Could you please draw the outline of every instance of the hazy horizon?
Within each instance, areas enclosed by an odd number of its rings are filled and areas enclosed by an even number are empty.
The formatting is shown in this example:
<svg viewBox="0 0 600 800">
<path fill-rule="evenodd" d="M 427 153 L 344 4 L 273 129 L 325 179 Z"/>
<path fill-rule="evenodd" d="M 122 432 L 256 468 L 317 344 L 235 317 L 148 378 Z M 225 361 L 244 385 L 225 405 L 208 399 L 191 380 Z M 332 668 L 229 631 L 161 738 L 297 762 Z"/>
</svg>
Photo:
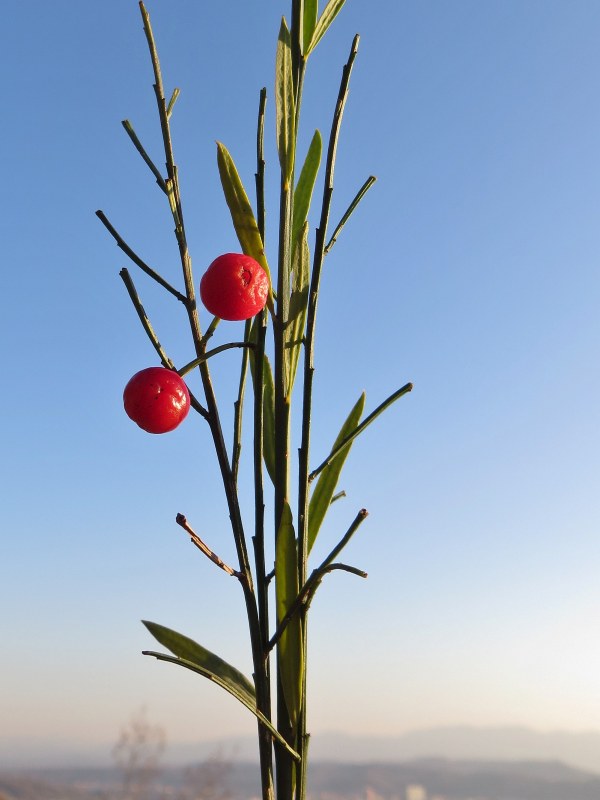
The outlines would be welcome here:
<svg viewBox="0 0 600 800">
<path fill-rule="evenodd" d="M 538 731 L 525 726 L 491 726 L 483 728 L 465 725 L 455 725 L 431 729 L 417 729 L 394 735 L 382 736 L 330 731 L 313 734 L 311 738 L 311 754 L 316 761 L 331 761 L 345 763 L 375 762 L 392 763 L 421 758 L 445 758 L 453 760 L 510 761 L 559 761 L 572 767 L 600 773 L 600 730 L 572 731 Z M 115 766 L 110 752 L 116 742 L 94 743 L 33 739 L 22 743 L 4 738 L 0 740 L 0 769 L 6 770 L 91 768 Z M 193 742 L 170 741 L 167 733 L 166 748 L 161 760 L 163 764 L 171 766 L 182 765 L 212 757 L 234 761 L 254 761 L 256 757 L 256 744 L 252 736 L 240 737 L 206 738 Z"/>
</svg>

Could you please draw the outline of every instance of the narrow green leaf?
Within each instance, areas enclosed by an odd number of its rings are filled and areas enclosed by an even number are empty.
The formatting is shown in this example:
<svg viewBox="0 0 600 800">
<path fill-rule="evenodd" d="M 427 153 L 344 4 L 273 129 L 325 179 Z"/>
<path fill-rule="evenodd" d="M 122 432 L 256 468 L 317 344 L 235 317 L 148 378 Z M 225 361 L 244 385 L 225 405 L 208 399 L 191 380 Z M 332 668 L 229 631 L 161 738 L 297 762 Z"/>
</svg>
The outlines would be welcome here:
<svg viewBox="0 0 600 800">
<path fill-rule="evenodd" d="M 265 361 L 263 371 L 263 406 L 264 450 L 263 454 L 266 467 L 269 475 L 274 484 L 276 471 L 275 464 L 275 394 L 273 375 L 268 357 L 265 355 Z"/>
<path fill-rule="evenodd" d="M 258 261 L 270 277 L 270 272 L 264 250 L 264 244 L 249 200 L 233 160 L 226 147 L 221 143 L 217 142 L 217 160 L 220 177 L 226 201 L 229 208 L 235 230 L 243 252 Z"/>
<path fill-rule="evenodd" d="M 277 143 L 280 164 L 284 177 L 288 180 L 293 171 L 295 128 L 295 106 L 292 70 L 291 39 L 290 33 L 284 17 L 282 18 L 276 55 L 276 78 L 275 85 L 276 119 Z"/>
<path fill-rule="evenodd" d="M 316 130 L 311 141 L 294 194 L 294 201 L 292 231 L 292 242 L 296 242 L 303 225 L 307 219 L 313 191 L 321 160 L 322 142 L 320 131 Z"/>
<path fill-rule="evenodd" d="M 164 626 L 148 621 L 141 621 L 158 642 L 171 651 L 174 655 L 191 663 L 208 674 L 219 683 L 237 696 L 242 695 L 255 707 L 255 690 L 251 681 L 235 668 L 191 639 Z"/>
<path fill-rule="evenodd" d="M 252 712 L 269 731 L 274 738 L 287 750 L 294 759 L 299 760 L 300 758 L 299 754 L 290 746 L 264 714 L 258 710 L 253 699 L 241 692 L 239 692 L 233 687 L 223 682 L 220 678 L 196 663 L 183 658 L 176 657 L 153 651 L 143 651 L 143 655 L 154 656 L 157 660 L 172 663 L 204 676 L 227 691 Z"/>
<path fill-rule="evenodd" d="M 268 357 L 264 354 L 263 371 L 263 457 L 267 471 L 274 484 L 275 481 L 275 439 L 274 384 L 272 370 Z M 256 387 L 255 366 L 255 354 L 253 350 L 250 350 L 250 361 L 251 373 L 254 386 Z M 251 340 L 254 341 L 251 333 Z"/>
<path fill-rule="evenodd" d="M 302 34 L 302 52 L 304 55 L 309 48 L 317 21 L 318 13 L 318 0 L 304 0 Z"/>
<path fill-rule="evenodd" d="M 331 24 L 345 3 L 345 0 L 329 0 L 315 27 L 311 41 L 307 51 L 304 55 L 308 56 L 312 52 Z"/>
<path fill-rule="evenodd" d="M 308 301 L 310 258 L 308 243 L 308 224 L 305 222 L 298 240 L 295 244 L 292 265 L 293 272 L 292 281 L 292 292 L 290 300 L 289 317 L 290 322 L 286 330 L 286 357 L 288 361 L 288 378 L 287 395 L 291 394 L 302 347 L 307 310 Z"/>
<path fill-rule="evenodd" d="M 332 500 L 343 466 L 350 449 L 351 443 L 349 443 L 336 459 L 325 468 L 320 476 L 310 499 L 308 521 L 308 548 L 309 552 L 313 545 Z M 363 411 L 365 402 L 365 393 L 363 392 L 346 419 L 334 443 L 332 451 L 357 427 Z"/>
<path fill-rule="evenodd" d="M 277 619 L 281 621 L 299 593 L 298 577 L 298 562 L 297 547 L 290 506 L 286 501 L 277 535 L 275 568 Z M 296 724 L 302 703 L 303 665 L 303 654 L 300 617 L 295 613 L 285 629 L 278 644 L 278 654 L 280 673 L 285 701 L 292 727 Z"/>
</svg>

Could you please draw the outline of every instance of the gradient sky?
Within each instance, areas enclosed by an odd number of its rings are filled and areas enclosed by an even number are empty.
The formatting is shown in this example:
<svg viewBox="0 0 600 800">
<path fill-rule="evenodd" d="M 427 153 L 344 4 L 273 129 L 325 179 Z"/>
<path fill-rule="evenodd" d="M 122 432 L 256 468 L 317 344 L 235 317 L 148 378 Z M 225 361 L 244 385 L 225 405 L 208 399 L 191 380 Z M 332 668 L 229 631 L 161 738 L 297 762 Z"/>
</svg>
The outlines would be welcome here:
<svg viewBox="0 0 600 800">
<path fill-rule="evenodd" d="M 464 0 L 349 2 L 309 63 L 301 153 L 315 127 L 328 132 L 339 78 L 354 32 L 362 35 L 339 150 L 333 217 L 337 219 L 369 173 L 379 178 L 327 260 L 318 327 L 313 459 L 321 460 L 358 393 L 366 389 L 368 410 L 409 379 L 416 387 L 356 443 L 341 480 L 348 497 L 333 508 L 315 556 L 329 551 L 362 505 L 371 513 L 344 556 L 370 574 L 367 582 L 343 573 L 329 577 L 312 607 L 310 729 L 383 734 L 442 724 L 525 724 L 540 729 L 600 729 L 600 428 L 598 424 L 600 316 L 600 48 L 600 5 L 592 0 Z M 205 680 L 139 655 L 154 643 L 138 621 L 150 618 L 188 634 L 247 672 L 250 668 L 244 612 L 238 587 L 192 548 L 173 521 L 182 511 L 226 561 L 235 557 L 207 428 L 197 415 L 170 436 L 150 437 L 135 427 L 122 412 L 121 390 L 133 372 L 157 362 L 117 275 L 127 261 L 93 215 L 101 207 L 137 251 L 173 281 L 179 281 L 172 225 L 163 196 L 119 125 L 127 116 L 158 162 L 160 141 L 145 42 L 135 1 L 33 3 L 11 2 L 0 30 L 3 94 L 2 288 L 0 322 L 6 373 L 0 399 L 1 458 L 0 658 L 0 748 L 103 747 L 116 739 L 120 725 L 140 706 L 177 741 L 254 732 L 253 717 Z M 253 182 L 255 121 L 259 89 L 265 84 L 272 96 L 274 47 L 284 2 L 148 1 L 168 89 L 182 87 L 172 122 L 196 278 L 217 254 L 237 249 L 216 171 L 215 139 L 229 146 L 249 191 Z M 178 305 L 132 268 L 140 294 L 164 344 L 178 364 L 192 357 Z M 267 250 L 275 260 L 278 162 L 273 147 L 274 112 L 269 98 Z M 230 415 L 239 354 L 225 353 L 213 368 L 226 421 Z M 215 341 L 239 339 L 241 324 L 221 324 Z"/>
</svg>

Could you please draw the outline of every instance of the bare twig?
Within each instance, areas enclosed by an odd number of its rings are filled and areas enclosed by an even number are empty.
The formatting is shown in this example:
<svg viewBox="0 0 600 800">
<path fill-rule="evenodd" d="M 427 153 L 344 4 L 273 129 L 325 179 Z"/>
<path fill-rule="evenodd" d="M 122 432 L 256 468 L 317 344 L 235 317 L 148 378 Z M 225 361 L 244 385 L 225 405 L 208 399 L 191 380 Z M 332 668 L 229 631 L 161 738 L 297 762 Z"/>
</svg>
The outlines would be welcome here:
<svg viewBox="0 0 600 800">
<path fill-rule="evenodd" d="M 183 514 L 179 513 L 176 517 L 176 521 L 189 535 L 193 544 L 200 550 L 214 563 L 228 574 L 237 578 L 243 581 L 244 577 L 243 573 L 235 570 L 229 566 L 207 546 L 191 527 Z"/>
<path fill-rule="evenodd" d="M 99 210 L 95 214 L 100 220 L 115 240 L 120 249 L 141 269 L 181 302 L 187 306 L 187 298 L 171 285 L 158 273 L 144 262 L 131 248 L 123 239 L 106 217 L 103 211 Z"/>
</svg>

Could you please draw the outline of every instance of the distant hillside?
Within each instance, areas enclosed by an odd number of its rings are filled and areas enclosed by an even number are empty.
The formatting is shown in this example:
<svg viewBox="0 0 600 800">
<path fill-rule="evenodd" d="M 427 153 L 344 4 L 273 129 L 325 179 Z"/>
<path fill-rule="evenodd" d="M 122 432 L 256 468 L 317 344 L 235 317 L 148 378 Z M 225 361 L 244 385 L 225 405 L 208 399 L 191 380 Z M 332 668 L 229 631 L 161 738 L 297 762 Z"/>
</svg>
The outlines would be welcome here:
<svg viewBox="0 0 600 800">
<path fill-rule="evenodd" d="M 371 763 L 356 764 L 324 763 L 313 762 L 309 775 L 308 800 L 363 800 L 368 797 L 384 800 L 403 800 L 409 785 L 423 786 L 429 799 L 435 797 L 441 800 L 568 800 L 600 800 L 600 777 L 556 762 L 524 762 L 516 763 L 423 759 L 397 764 Z M 40 770 L 30 773 L 0 774 L 0 794 L 11 800 L 108 800 L 118 796 L 116 771 L 112 769 L 76 770 Z M 237 763 L 227 772 L 223 786 L 231 800 L 246 800 L 259 794 L 258 771 L 256 764 Z M 182 785 L 183 769 L 170 768 L 162 772 L 156 795 L 172 794 Z"/>
<path fill-rule="evenodd" d="M 462 760 L 483 759 L 491 761 L 505 760 L 516 761 L 542 761 L 555 760 L 586 770 L 600 774 L 600 731 L 569 732 L 565 731 L 541 732 L 524 727 L 486 727 L 452 726 L 411 731 L 397 736 L 359 736 L 334 733 L 317 735 L 311 738 L 311 754 L 320 760 L 350 761 L 361 762 L 369 760 L 391 762 L 420 758 L 437 757 Z"/>
<path fill-rule="evenodd" d="M 0 800 L 89 800 L 93 796 L 90 792 L 77 787 L 74 782 L 56 783 L 51 780 L 47 780 L 20 773 L 0 773 Z"/>
<path fill-rule="evenodd" d="M 398 763 L 421 758 L 442 758 L 466 761 L 473 760 L 500 761 L 557 761 L 600 775 L 600 731 L 574 732 L 541 732 L 523 727 L 478 727 L 456 726 L 411 731 L 395 736 L 369 736 L 340 733 L 315 733 L 311 738 L 311 756 L 314 760 L 353 763 L 375 762 Z M 33 767 L 109 766 L 112 744 L 94 745 L 83 742 L 72 743 L 30 739 L 20 741 L 0 738 L 0 769 L 13 771 Z M 250 736 L 189 743 L 169 742 L 164 761 L 176 766 L 204 759 L 220 752 L 227 760 L 250 761 L 257 759 L 256 740 Z"/>
<path fill-rule="evenodd" d="M 545 763 L 539 762 L 510 764 L 494 762 L 455 762 L 436 759 L 415 761 L 402 764 L 364 764 L 360 765 L 314 764 L 309 778 L 309 792 L 313 800 L 344 798 L 355 800 L 369 796 L 377 796 L 386 800 L 403 797 L 403 792 L 408 785 L 420 785 L 426 790 L 428 797 L 436 796 L 445 800 L 468 800 L 473 797 L 482 800 L 600 800 L 600 778 L 555 762 Z"/>
<path fill-rule="evenodd" d="M 483 727 L 455 726 L 411 731 L 395 736 L 368 736 L 335 732 L 312 734 L 310 748 L 311 758 L 321 761 L 342 761 L 346 763 L 361 763 L 375 761 L 396 763 L 420 758 L 442 758 L 458 760 L 517 761 L 559 761 L 577 768 L 600 774 L 600 731 L 570 732 L 561 731 L 541 732 L 524 727 Z M 215 752 L 221 752 L 236 760 L 253 760 L 256 756 L 256 743 L 253 738 L 239 738 L 193 744 L 169 744 L 167 759 L 175 763 L 196 760 Z"/>
</svg>

